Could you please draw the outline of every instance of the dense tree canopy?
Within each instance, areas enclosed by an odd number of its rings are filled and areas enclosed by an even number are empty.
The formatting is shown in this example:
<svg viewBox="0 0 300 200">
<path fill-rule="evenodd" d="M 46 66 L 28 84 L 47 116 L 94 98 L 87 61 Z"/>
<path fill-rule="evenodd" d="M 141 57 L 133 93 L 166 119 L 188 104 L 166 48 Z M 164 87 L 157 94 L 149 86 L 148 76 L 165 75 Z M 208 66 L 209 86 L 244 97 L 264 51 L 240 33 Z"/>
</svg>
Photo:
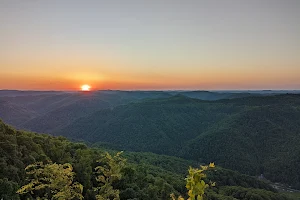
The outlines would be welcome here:
<svg viewBox="0 0 300 200">
<path fill-rule="evenodd" d="M 261 174 L 272 181 L 285 183 L 300 190 L 300 173 L 298 169 L 300 157 L 300 95 L 285 95 L 251 97 L 212 101 L 204 101 L 179 95 L 168 98 L 152 99 L 120 106 L 110 109 L 99 111 L 89 116 L 80 119 L 58 131 L 56 135 L 62 135 L 74 139 L 83 140 L 99 146 L 108 147 L 121 150 L 151 152 L 176 156 L 195 161 L 207 163 L 213 161 L 217 162 L 220 166 L 238 171 L 246 174 L 259 176 Z"/>
<path fill-rule="evenodd" d="M 101 186 L 97 180 L 99 174 L 95 169 L 99 166 L 115 166 L 108 164 L 108 160 L 103 159 L 104 151 L 96 148 L 89 148 L 83 144 L 70 142 L 62 137 L 56 137 L 28 132 L 21 131 L 17 131 L 4 123 L 0 122 L 0 166 L 0 196 L 3 200 L 34 198 L 36 194 L 27 193 L 23 195 L 17 195 L 17 190 L 23 186 L 30 183 L 30 179 L 26 179 L 26 166 L 32 166 L 41 169 L 51 168 L 50 172 L 56 174 L 57 170 L 61 167 L 68 169 L 68 173 L 72 174 L 73 178 L 69 185 L 80 183 L 83 187 L 82 195 L 84 199 L 95 200 L 97 192 L 93 189 Z M 194 162 L 168 156 L 164 156 L 148 153 L 132 153 L 128 152 L 123 155 L 127 160 L 126 165 L 118 172 L 122 176 L 115 181 L 110 183 L 113 188 L 119 191 L 119 195 L 120 199 L 138 199 L 149 200 L 170 199 L 170 193 L 186 195 L 185 182 L 184 178 L 187 172 L 182 169 L 190 165 L 199 165 Z M 207 199 L 233 199 L 237 191 L 244 191 L 248 194 L 241 199 L 260 199 L 266 196 L 270 199 L 288 199 L 287 197 L 279 195 L 276 191 L 265 183 L 254 178 L 231 171 L 220 168 L 216 168 L 216 173 L 208 174 L 210 180 L 216 181 L 216 187 L 207 191 Z M 37 162 L 50 163 L 37 166 L 33 164 Z M 64 165 L 66 162 L 71 164 Z"/>
</svg>

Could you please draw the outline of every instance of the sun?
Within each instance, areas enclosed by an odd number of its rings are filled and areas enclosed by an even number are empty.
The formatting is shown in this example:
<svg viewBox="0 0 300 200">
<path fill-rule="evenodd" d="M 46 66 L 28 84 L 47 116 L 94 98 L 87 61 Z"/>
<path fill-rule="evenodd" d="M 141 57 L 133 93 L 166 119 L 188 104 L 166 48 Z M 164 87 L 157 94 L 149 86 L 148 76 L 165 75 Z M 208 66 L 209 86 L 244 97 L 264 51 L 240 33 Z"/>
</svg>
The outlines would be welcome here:
<svg viewBox="0 0 300 200">
<path fill-rule="evenodd" d="M 84 91 L 90 91 L 90 87 L 91 88 L 89 85 L 85 84 L 81 86 L 81 90 Z"/>
</svg>

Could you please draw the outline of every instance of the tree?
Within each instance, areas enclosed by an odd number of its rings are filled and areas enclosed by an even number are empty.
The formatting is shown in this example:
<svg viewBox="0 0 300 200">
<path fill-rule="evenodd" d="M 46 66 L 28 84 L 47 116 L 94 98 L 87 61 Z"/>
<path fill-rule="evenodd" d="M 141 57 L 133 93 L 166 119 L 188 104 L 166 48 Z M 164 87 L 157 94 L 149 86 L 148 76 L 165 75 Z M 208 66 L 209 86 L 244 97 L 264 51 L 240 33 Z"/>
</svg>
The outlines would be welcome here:
<svg viewBox="0 0 300 200">
<path fill-rule="evenodd" d="M 203 180 L 206 176 L 205 171 L 215 167 L 214 163 L 211 163 L 207 166 L 201 166 L 200 165 L 201 169 L 189 167 L 189 174 L 186 179 L 186 187 L 188 190 L 188 196 L 189 196 L 188 200 L 203 200 L 204 195 L 205 193 L 205 189 L 206 189 L 210 186 L 215 186 L 215 183 L 211 182 L 207 183 Z M 175 194 L 171 194 L 170 197 L 173 199 L 171 200 L 176 200 Z M 180 195 L 177 199 L 179 200 L 183 200 L 185 199 L 181 196 Z"/>
<path fill-rule="evenodd" d="M 19 198 L 15 191 L 18 189 L 18 184 L 14 182 L 7 179 L 8 178 L 1 179 L 0 177 L 0 199 L 3 200 L 7 200 L 11 199 L 18 200 Z"/>
<path fill-rule="evenodd" d="M 98 162 L 100 164 L 95 168 L 97 176 L 96 179 L 99 184 L 95 189 L 97 192 L 96 199 L 99 200 L 108 200 L 112 199 L 114 200 L 118 200 L 120 199 L 119 194 L 119 190 L 113 188 L 113 183 L 121 179 L 122 175 L 121 176 L 121 171 L 125 165 L 126 160 L 119 156 L 123 153 L 119 151 L 116 155 L 112 156 L 108 153 L 106 152 Z"/>
<path fill-rule="evenodd" d="M 16 193 L 23 194 L 30 193 L 38 199 L 68 200 L 75 199 L 83 199 L 82 193 L 83 191 L 83 186 L 77 182 L 73 182 L 75 174 L 73 171 L 72 165 L 68 163 L 62 164 L 51 163 L 46 165 L 41 162 L 40 162 L 27 166 L 25 169 L 28 176 L 29 183 L 21 187 Z"/>
</svg>

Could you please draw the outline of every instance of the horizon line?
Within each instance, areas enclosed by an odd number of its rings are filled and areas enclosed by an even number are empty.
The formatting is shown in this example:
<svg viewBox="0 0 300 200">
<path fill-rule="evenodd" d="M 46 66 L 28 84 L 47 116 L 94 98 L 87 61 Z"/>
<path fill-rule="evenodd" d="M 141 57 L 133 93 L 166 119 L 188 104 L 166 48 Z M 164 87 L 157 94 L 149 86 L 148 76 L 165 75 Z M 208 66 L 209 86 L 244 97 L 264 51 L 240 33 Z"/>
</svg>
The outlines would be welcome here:
<svg viewBox="0 0 300 200">
<path fill-rule="evenodd" d="M 200 89 L 163 89 L 159 90 L 153 89 L 144 89 L 146 90 L 140 89 L 127 89 L 129 90 L 123 89 L 125 90 L 119 89 L 101 89 L 97 90 L 91 90 L 87 92 L 107 91 L 140 91 L 151 92 L 160 91 L 164 92 L 171 91 L 196 91 L 209 92 L 228 91 L 299 91 L 300 93 L 300 89 L 214 89 L 210 90 Z M 31 89 L 27 90 L 17 89 L 0 89 L 0 93 L 2 91 L 11 91 L 30 92 L 83 92 L 85 91 L 77 90 L 35 90 Z"/>
</svg>

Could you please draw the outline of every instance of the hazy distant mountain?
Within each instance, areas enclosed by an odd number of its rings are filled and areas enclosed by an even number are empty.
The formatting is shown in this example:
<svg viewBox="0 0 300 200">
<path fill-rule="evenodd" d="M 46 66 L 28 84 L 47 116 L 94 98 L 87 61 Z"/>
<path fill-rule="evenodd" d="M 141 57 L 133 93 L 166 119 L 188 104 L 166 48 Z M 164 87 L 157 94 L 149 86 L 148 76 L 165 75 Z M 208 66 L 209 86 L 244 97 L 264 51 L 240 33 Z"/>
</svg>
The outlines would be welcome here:
<svg viewBox="0 0 300 200">
<path fill-rule="evenodd" d="M 14 125 L 17 127 L 21 127 L 19 125 L 25 121 L 29 120 L 36 116 L 37 115 L 34 111 L 30 110 L 27 109 L 19 105 L 3 100 L 0 99 L 0 115 L 1 117 L 6 123 Z"/>
<path fill-rule="evenodd" d="M 68 92 L 46 91 L 28 91 L 6 90 L 0 90 L 0 99 L 3 102 L 9 102 L 10 108 L 14 110 L 13 112 L 9 112 L 7 108 L 1 110 L 0 115 L 4 120 L 4 121 L 16 126 L 16 127 L 34 131 L 51 133 L 81 117 L 88 115 L 105 108 L 111 108 L 117 105 L 126 104 L 130 102 L 134 102 L 146 99 L 163 98 L 167 98 L 179 94 L 194 98 L 206 100 L 213 100 L 225 98 L 237 98 L 250 95 L 247 93 L 236 94 L 228 93 L 210 92 L 202 91 L 122 91 L 108 90 L 96 91 L 87 93 L 83 92 Z M 2 108 L 7 106 L 2 103 Z"/>
<path fill-rule="evenodd" d="M 45 94 L 52 95 L 64 93 L 66 93 L 66 92 L 60 91 L 30 91 L 14 90 L 0 90 L 0 97 L 4 96 L 8 97 L 7 96 L 13 97 L 20 96 L 18 97 L 23 96 L 36 96 Z M 72 92 L 68 92 L 69 93 L 74 93 Z"/>
<path fill-rule="evenodd" d="M 40 116 L 38 116 L 19 125 L 24 129 L 33 130 L 37 132 L 49 133 L 53 132 L 53 130 L 61 128 L 66 125 L 79 118 L 95 112 L 96 110 L 100 110 L 104 108 L 108 108 L 112 105 L 105 101 L 90 99 L 81 99 L 73 102 L 67 105 L 61 106 L 46 113 Z"/>
<path fill-rule="evenodd" d="M 0 111 L 0 117 L 6 122 L 20 128 L 40 132 L 52 133 L 55 130 L 70 123 L 74 120 L 105 108 L 111 108 L 115 106 L 147 98 L 159 98 L 170 97 L 171 95 L 165 92 L 129 91 L 98 91 L 86 93 L 84 92 L 49 92 L 27 91 L 0 91 L 0 107 L 3 107 Z"/>
<path fill-rule="evenodd" d="M 252 93 L 242 92 L 238 93 L 226 92 L 219 92 L 201 91 L 182 91 L 178 92 L 174 91 L 175 92 L 171 92 L 171 94 L 180 94 L 191 98 L 195 98 L 203 100 L 213 100 L 228 99 L 239 98 L 251 96 L 260 96 L 264 94 L 256 93 Z"/>
</svg>

